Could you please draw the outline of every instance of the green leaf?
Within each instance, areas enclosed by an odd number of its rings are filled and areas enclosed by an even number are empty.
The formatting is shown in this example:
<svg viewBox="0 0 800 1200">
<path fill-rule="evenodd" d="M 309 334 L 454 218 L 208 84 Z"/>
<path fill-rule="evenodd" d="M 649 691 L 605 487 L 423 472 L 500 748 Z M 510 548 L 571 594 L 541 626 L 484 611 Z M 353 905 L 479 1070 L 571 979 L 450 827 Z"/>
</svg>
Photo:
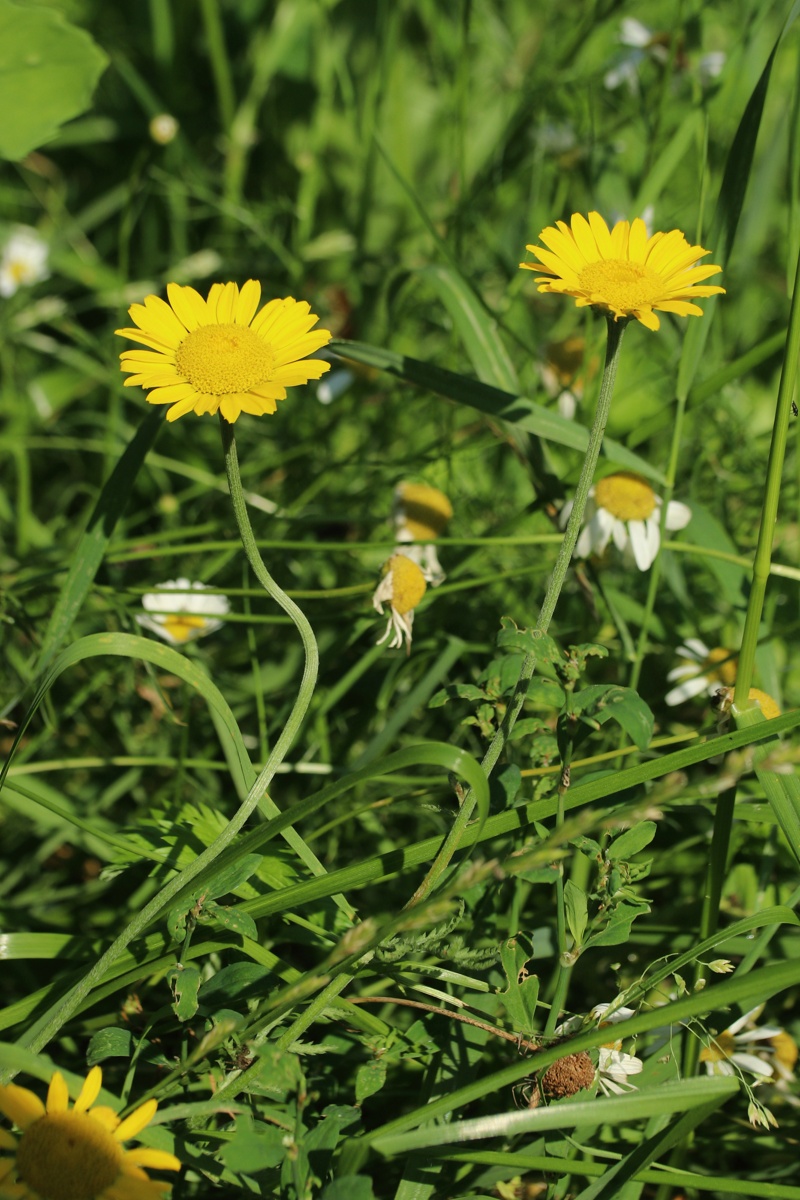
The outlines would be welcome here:
<svg viewBox="0 0 800 1200">
<path fill-rule="evenodd" d="M 118 1057 L 129 1058 L 131 1054 L 132 1040 L 132 1034 L 129 1029 L 115 1028 L 102 1029 L 94 1034 L 90 1040 L 87 1052 L 87 1065 L 91 1067 L 98 1064 L 111 1057 Z"/>
<path fill-rule="evenodd" d="M 466 282 L 453 270 L 439 265 L 420 268 L 418 275 L 432 283 L 453 320 L 461 341 L 468 353 L 478 376 L 482 382 L 494 385 L 516 395 L 519 385 L 517 375 L 509 355 L 498 333 L 497 326 Z"/>
<path fill-rule="evenodd" d="M 657 827 L 654 821 L 644 820 L 625 832 L 611 842 L 606 851 L 606 856 L 613 861 L 626 861 L 650 843 L 655 835 Z"/>
<path fill-rule="evenodd" d="M 577 950 L 583 946 L 583 938 L 588 920 L 588 907 L 585 892 L 571 880 L 567 880 L 564 886 L 564 900 L 567 923 Z"/>
<path fill-rule="evenodd" d="M 375 1195 L 372 1186 L 372 1182 L 367 1176 L 347 1175 L 339 1177 L 326 1187 L 319 1200 L 375 1200 Z"/>
<path fill-rule="evenodd" d="M 500 951 L 502 965 L 509 986 L 501 995 L 503 1005 L 516 1030 L 521 1033 L 528 1034 L 534 1029 L 539 987 L 539 980 L 537 976 L 528 973 L 527 964 L 531 957 L 531 952 L 525 949 L 518 938 L 512 938 L 501 944 Z"/>
<path fill-rule="evenodd" d="M 196 1013 L 198 1008 L 198 993 L 201 981 L 200 969 L 193 965 L 185 965 L 178 963 L 167 972 L 166 978 L 173 995 L 173 1010 L 180 1021 L 190 1020 Z"/>
<path fill-rule="evenodd" d="M 640 750 L 645 751 L 651 742 L 655 718 L 649 707 L 634 689 L 612 685 L 592 685 L 575 694 L 570 710 L 591 718 L 602 725 L 611 720 L 616 721 Z"/>
<path fill-rule="evenodd" d="M 559 663 L 563 661 L 563 652 L 553 638 L 534 629 L 519 628 L 511 617 L 502 616 L 501 621 L 501 629 L 496 638 L 498 647 L 508 650 L 516 650 L 526 654 L 534 654 L 538 662 Z"/>
<path fill-rule="evenodd" d="M 232 1170 L 241 1174 L 252 1174 L 281 1165 L 287 1151 L 284 1141 L 286 1130 L 261 1122 L 256 1122 L 248 1111 L 238 1115 L 235 1120 L 233 1138 L 222 1146 L 219 1152 L 220 1159 Z"/>
<path fill-rule="evenodd" d="M 63 123 L 87 109 L 99 77 L 107 64 L 107 58 L 88 34 L 72 25 L 57 10 L 30 4 L 22 6 L 7 0 L 0 0 L 0 111 L 7 115 L 0 126 L 0 155 L 6 159 L 19 160 L 54 137 Z"/>
<path fill-rule="evenodd" d="M 613 912 L 609 919 L 608 925 L 600 933 L 589 936 L 582 949 L 586 950 L 591 947 L 617 945 L 621 944 L 628 940 L 633 922 L 638 917 L 644 915 L 650 911 L 650 906 L 644 902 L 637 904 L 621 903 Z"/>
<path fill-rule="evenodd" d="M 239 909 L 219 905 L 212 900 L 204 900 L 197 919 L 199 924 L 219 926 L 257 941 L 258 933 L 253 917 Z"/>
<path fill-rule="evenodd" d="M 387 1074 L 387 1065 L 383 1059 L 375 1059 L 360 1066 L 356 1072 L 355 1092 L 356 1104 L 361 1105 L 365 1099 L 381 1090 L 385 1083 Z"/>
</svg>

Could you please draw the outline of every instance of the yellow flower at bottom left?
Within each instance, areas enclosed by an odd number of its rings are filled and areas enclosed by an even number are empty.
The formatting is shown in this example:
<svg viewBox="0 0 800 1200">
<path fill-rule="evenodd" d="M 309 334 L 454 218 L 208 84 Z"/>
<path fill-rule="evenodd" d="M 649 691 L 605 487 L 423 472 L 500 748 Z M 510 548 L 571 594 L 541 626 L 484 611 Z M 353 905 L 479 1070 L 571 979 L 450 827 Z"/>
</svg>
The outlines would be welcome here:
<svg viewBox="0 0 800 1200">
<path fill-rule="evenodd" d="M 53 1073 L 45 1103 L 33 1092 L 16 1084 L 0 1085 L 0 1111 L 19 1129 L 17 1135 L 0 1128 L 0 1200 L 159 1200 L 172 1188 L 169 1183 L 149 1178 L 144 1168 L 177 1171 L 182 1165 L 172 1153 L 148 1148 L 125 1149 L 123 1143 L 137 1136 L 151 1121 L 158 1105 L 155 1100 L 146 1101 L 122 1121 L 110 1106 L 96 1105 L 102 1082 L 102 1070 L 96 1066 L 90 1070 L 70 1111 L 67 1084 L 59 1071 Z"/>
</svg>

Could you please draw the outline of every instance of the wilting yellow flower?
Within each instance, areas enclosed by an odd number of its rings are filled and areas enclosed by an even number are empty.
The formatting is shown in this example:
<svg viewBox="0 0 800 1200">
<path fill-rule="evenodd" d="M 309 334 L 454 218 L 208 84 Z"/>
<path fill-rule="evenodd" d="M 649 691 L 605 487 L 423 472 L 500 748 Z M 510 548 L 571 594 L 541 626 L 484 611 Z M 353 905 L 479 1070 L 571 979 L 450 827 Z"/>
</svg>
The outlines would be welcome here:
<svg viewBox="0 0 800 1200">
<path fill-rule="evenodd" d="M 221 413 L 227 422 L 235 422 L 242 412 L 260 415 L 275 413 L 278 400 L 286 399 L 286 387 L 304 384 L 330 370 L 330 362 L 304 358 L 330 341 L 331 333 L 324 329 L 309 332 L 318 319 L 307 303 L 290 298 L 272 300 L 257 312 L 261 294 L 261 283 L 250 279 L 240 288 L 233 282 L 212 285 L 205 301 L 195 289 L 171 283 L 167 286 L 169 304 L 152 294 L 128 310 L 137 328 L 124 328 L 114 332 L 148 347 L 124 351 L 121 356 L 121 370 L 132 373 L 124 385 L 153 389 L 146 399 L 153 404 L 168 404 L 167 421 L 174 421 L 193 410 L 197 415 Z"/>
<path fill-rule="evenodd" d="M 147 1101 L 122 1121 L 110 1107 L 93 1105 L 101 1089 L 102 1073 L 97 1065 L 90 1070 L 71 1111 L 67 1085 L 60 1072 L 53 1073 L 45 1105 L 34 1092 L 14 1084 L 0 1085 L 0 1110 L 21 1130 L 19 1136 L 0 1129 L 0 1195 L 5 1200 L 159 1200 L 172 1186 L 167 1183 L 150 1179 L 143 1168 L 177 1171 L 182 1164 L 169 1152 L 146 1148 L 124 1150 L 122 1143 L 138 1135 L 153 1118 L 158 1104 L 155 1100 Z"/>
<path fill-rule="evenodd" d="M 654 309 L 682 316 L 702 315 L 702 310 L 692 300 L 725 292 L 722 287 L 715 285 L 698 286 L 701 281 L 722 270 L 718 265 L 697 265 L 698 260 L 711 251 L 690 245 L 681 231 L 658 232 L 649 237 L 643 219 L 617 222 L 611 231 L 598 212 L 591 212 L 587 218 L 575 213 L 569 226 L 563 221 L 544 229 L 539 236 L 545 247 L 530 244 L 526 247 L 540 262 L 519 264 L 522 268 L 538 272 L 539 291 L 573 296 L 578 307 L 596 306 L 613 315 L 615 320 L 635 318 L 652 330 L 658 330 L 660 323 Z"/>
<path fill-rule="evenodd" d="M 660 543 L 660 527 L 662 500 L 655 493 L 646 479 L 632 472 L 622 471 L 605 477 L 591 488 L 584 518 L 585 524 L 579 536 L 575 550 L 575 557 L 584 558 L 592 554 L 602 555 L 612 537 L 619 551 L 625 551 L 629 545 L 638 568 L 643 571 L 648 570 L 658 554 Z M 691 518 L 691 510 L 681 502 L 669 501 L 666 515 L 666 530 L 675 531 L 686 526 Z M 562 507 L 559 522 L 563 529 L 566 525 L 574 503 L 570 500 Z"/>
<path fill-rule="evenodd" d="M 427 583 L 437 586 L 445 580 L 445 574 L 440 565 L 436 548 L 431 542 L 442 533 L 453 514 L 452 504 L 444 493 L 430 485 L 401 482 L 395 489 L 393 514 L 398 544 L 428 542 L 427 545 L 403 545 L 403 553 L 419 565 Z"/>
<path fill-rule="evenodd" d="M 396 553 L 389 558 L 382 568 L 382 578 L 373 596 L 373 607 L 383 616 L 383 604 L 389 604 L 389 617 L 386 631 L 377 644 L 382 643 L 392 634 L 389 648 L 400 648 L 405 636 L 407 648 L 410 648 L 415 608 L 424 596 L 427 586 L 425 577 L 419 565 L 404 553 Z"/>
</svg>

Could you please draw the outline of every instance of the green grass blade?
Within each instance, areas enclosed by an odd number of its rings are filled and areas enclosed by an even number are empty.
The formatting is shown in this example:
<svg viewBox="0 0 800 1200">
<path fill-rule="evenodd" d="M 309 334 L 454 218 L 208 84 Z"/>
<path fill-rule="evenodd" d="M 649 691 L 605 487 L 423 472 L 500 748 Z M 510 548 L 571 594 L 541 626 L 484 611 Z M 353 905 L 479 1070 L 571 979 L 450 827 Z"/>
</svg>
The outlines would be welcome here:
<svg viewBox="0 0 800 1200">
<path fill-rule="evenodd" d="M 384 371 L 415 385 L 476 409 L 497 419 L 505 421 L 539 437 L 585 454 L 589 436 L 586 428 L 528 399 L 422 361 L 361 342 L 333 339 L 328 348 L 344 359 L 349 359 Z M 642 458 L 606 436 L 603 441 L 602 453 L 608 460 L 660 483 L 664 482 L 663 474 Z"/>
<path fill-rule="evenodd" d="M 137 432 L 123 453 L 102 491 L 87 526 L 74 553 L 71 567 L 63 584 L 44 635 L 37 662 L 37 673 L 46 666 L 62 644 L 82 606 L 98 570 L 117 523 L 127 503 L 138 473 L 163 424 L 163 415 L 160 410 L 150 410 L 145 415 Z"/>
</svg>

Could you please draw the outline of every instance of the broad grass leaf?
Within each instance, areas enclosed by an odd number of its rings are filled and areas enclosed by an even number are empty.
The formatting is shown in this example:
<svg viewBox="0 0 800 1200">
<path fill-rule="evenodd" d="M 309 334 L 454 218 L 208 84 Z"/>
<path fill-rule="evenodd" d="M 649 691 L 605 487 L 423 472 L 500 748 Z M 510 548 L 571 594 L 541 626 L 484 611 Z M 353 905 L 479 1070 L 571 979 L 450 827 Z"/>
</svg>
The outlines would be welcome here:
<svg viewBox="0 0 800 1200">
<path fill-rule="evenodd" d="M 113 1057 L 130 1058 L 132 1048 L 132 1033 L 130 1029 L 113 1027 L 100 1030 L 91 1036 L 87 1052 L 87 1065 L 91 1067 Z"/>
<path fill-rule="evenodd" d="M 37 5 L 23 5 L 0 0 L 0 111 L 14 118 L 4 120 L 0 129 L 0 155 L 6 159 L 19 160 L 54 137 L 62 124 L 88 108 L 96 84 L 107 63 L 107 57 L 86 32 L 73 26 L 59 11 Z"/>
</svg>

